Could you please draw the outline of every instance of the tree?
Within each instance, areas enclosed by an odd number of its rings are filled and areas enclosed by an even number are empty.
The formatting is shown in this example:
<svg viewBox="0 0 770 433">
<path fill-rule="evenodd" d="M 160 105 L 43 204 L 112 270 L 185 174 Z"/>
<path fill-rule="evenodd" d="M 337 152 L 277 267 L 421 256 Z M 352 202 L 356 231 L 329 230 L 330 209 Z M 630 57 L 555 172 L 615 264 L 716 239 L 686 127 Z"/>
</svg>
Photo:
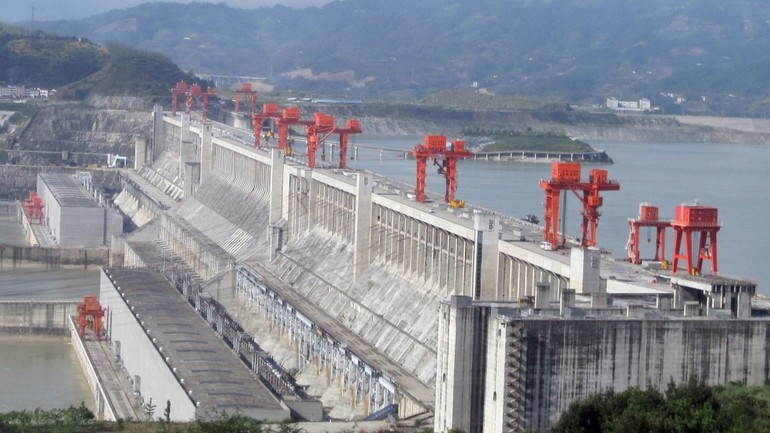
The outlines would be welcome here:
<svg viewBox="0 0 770 433">
<path fill-rule="evenodd" d="M 155 412 L 156 406 L 153 402 L 151 397 L 147 403 L 146 402 L 143 408 L 148 420 L 152 420 Z"/>
<path fill-rule="evenodd" d="M 171 421 L 170 418 L 171 408 L 171 404 L 170 400 L 167 400 L 166 407 L 164 411 L 163 417 L 161 420 L 163 430 L 165 433 L 169 432 L 170 428 Z"/>
<path fill-rule="evenodd" d="M 609 390 L 573 402 L 552 429 L 552 433 L 658 433 L 686 433 L 759 432 L 770 431 L 770 415 L 767 410 L 770 387 L 748 387 L 737 384 L 712 387 L 692 376 L 682 384 L 669 383 L 664 393 L 654 388 L 642 389 L 635 387 L 619 393 Z"/>
</svg>

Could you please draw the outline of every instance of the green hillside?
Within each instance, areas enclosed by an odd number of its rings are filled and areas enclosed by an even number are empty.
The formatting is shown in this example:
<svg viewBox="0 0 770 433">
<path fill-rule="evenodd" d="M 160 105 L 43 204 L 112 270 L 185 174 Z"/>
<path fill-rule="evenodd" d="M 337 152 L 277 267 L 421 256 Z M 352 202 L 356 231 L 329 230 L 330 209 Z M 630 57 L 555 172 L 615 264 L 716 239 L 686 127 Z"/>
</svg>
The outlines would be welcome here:
<svg viewBox="0 0 770 433">
<path fill-rule="evenodd" d="M 626 100 L 649 99 L 666 114 L 684 113 L 764 116 L 770 114 L 770 73 L 770 8 L 761 0 L 736 0 L 727 5 L 717 0 L 650 1 L 622 0 L 603 2 L 587 0 L 486 0 L 471 2 L 459 0 L 341 0 L 319 7 L 298 10 L 280 6 L 250 10 L 234 9 L 224 4 L 192 3 L 182 8 L 173 3 L 150 3 L 81 20 L 35 24 L 63 35 L 83 36 L 96 41 L 118 41 L 134 47 L 165 53 L 185 69 L 208 74 L 264 76 L 280 91 L 313 92 L 342 98 L 415 100 L 448 88 L 469 89 L 498 95 L 525 96 L 545 101 L 603 105 L 608 96 Z"/>
<path fill-rule="evenodd" d="M 0 25 L 0 85 L 8 85 L 56 89 L 56 99 L 81 100 L 93 93 L 109 96 L 124 95 L 149 97 L 150 100 L 168 98 L 170 89 L 181 79 L 193 83 L 196 79 L 191 73 L 185 73 L 166 56 L 158 53 L 141 51 L 116 43 L 111 43 L 104 47 L 82 38 L 56 36 L 39 31 L 30 31 L 14 27 Z"/>
</svg>

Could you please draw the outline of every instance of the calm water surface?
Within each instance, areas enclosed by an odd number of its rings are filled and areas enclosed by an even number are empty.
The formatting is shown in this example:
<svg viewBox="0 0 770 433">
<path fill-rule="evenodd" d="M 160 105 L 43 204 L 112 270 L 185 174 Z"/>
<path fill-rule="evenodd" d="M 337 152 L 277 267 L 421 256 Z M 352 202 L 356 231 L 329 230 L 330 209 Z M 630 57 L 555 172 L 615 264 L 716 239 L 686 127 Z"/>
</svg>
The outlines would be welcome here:
<svg viewBox="0 0 770 433">
<path fill-rule="evenodd" d="M 606 150 L 614 161 L 613 165 L 593 166 L 608 169 L 610 179 L 619 180 L 621 191 L 603 193 L 604 203 L 598 231 L 598 244 L 620 258 L 626 257 L 625 249 L 629 233 L 628 219 L 638 216 L 639 203 L 646 202 L 659 207 L 661 218 L 673 218 L 674 206 L 699 200 L 699 204 L 718 207 L 722 228 L 717 235 L 719 273 L 757 281 L 761 292 L 770 295 L 770 263 L 765 247 L 770 244 L 770 172 L 766 169 L 770 161 L 770 146 L 726 144 L 593 142 L 594 147 Z M 522 217 L 529 214 L 543 215 L 544 192 L 539 188 L 539 180 L 550 177 L 550 164 L 483 161 L 460 161 L 457 197 L 469 203 L 511 216 Z M 414 185 L 416 165 L 413 160 L 406 160 L 394 153 L 371 151 L 361 148 L 358 161 L 351 161 L 349 166 L 371 170 Z M 400 139 L 359 137 L 352 143 L 407 149 L 422 141 L 422 137 Z M 580 232 L 580 204 L 574 196 L 568 195 L 566 233 L 577 237 Z M 428 167 L 427 190 L 444 195 L 444 181 L 434 168 Z M 654 243 L 642 242 L 642 257 L 651 257 L 654 252 Z M 674 232 L 667 230 L 667 257 L 672 257 Z M 583 167 L 583 177 L 587 178 L 590 166 Z"/>
<path fill-rule="evenodd" d="M 32 410 L 38 407 L 42 409 L 64 408 L 85 402 L 86 406 L 93 409 L 93 399 L 90 395 L 85 379 L 68 339 L 64 337 L 38 336 L 0 333 L 0 412 L 25 409 Z M 55 300 L 81 300 L 85 294 L 98 294 L 99 271 L 95 269 L 86 271 L 75 269 L 49 270 L 32 268 L 12 269 L 5 267 L 0 270 L 0 300 L 32 299 Z"/>
<path fill-rule="evenodd" d="M 33 410 L 38 407 L 44 410 L 77 406 L 82 402 L 93 411 L 93 399 L 90 395 L 85 379 L 68 339 L 63 337 L 27 336 L 0 334 L 0 399 L 0 413 L 16 410 Z"/>
</svg>

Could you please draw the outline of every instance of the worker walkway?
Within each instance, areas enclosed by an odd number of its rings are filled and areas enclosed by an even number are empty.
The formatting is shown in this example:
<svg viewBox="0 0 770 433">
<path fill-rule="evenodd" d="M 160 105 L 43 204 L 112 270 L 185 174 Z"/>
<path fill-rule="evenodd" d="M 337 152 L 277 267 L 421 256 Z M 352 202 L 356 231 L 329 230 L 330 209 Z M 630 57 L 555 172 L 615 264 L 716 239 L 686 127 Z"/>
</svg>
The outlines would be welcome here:
<svg viewBox="0 0 770 433">
<path fill-rule="evenodd" d="M 127 420 L 131 419 L 136 420 L 140 420 L 141 411 L 136 408 L 136 402 L 132 396 L 132 385 L 129 380 L 129 375 L 122 367 L 111 353 L 105 342 L 88 340 L 83 342 L 87 352 L 88 357 L 95 369 L 99 380 L 107 396 L 108 401 L 115 413 L 116 418 Z"/>
</svg>

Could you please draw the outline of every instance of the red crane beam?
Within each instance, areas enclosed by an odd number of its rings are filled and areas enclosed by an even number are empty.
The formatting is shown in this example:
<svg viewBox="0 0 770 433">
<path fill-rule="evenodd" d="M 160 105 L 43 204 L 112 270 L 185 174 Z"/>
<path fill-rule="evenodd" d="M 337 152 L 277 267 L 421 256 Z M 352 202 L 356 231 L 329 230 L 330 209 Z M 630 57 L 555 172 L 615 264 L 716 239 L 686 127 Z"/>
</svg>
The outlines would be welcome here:
<svg viewBox="0 0 770 433">
<path fill-rule="evenodd" d="M 424 202 L 425 198 L 425 193 L 427 161 L 429 157 L 437 167 L 437 171 L 445 177 L 445 194 L 444 198 L 447 203 L 454 204 L 457 185 L 457 160 L 473 156 L 472 152 L 465 150 L 464 141 L 456 140 L 447 145 L 447 140 L 446 136 L 440 135 L 426 135 L 424 139 L 424 143 L 418 145 L 413 149 L 412 153 L 417 162 L 416 184 L 415 193 L 417 201 Z"/>
<path fill-rule="evenodd" d="M 252 113 L 252 124 L 254 132 L 255 148 L 260 148 L 260 139 L 263 122 L 268 119 L 279 119 L 281 116 L 278 105 L 277 103 L 264 103 L 262 113 Z"/>
<path fill-rule="evenodd" d="M 641 203 L 639 209 L 639 217 L 634 219 L 629 218 L 630 232 L 627 246 L 627 250 L 630 261 L 635 264 L 641 264 L 642 260 L 640 254 L 640 227 L 656 228 L 654 261 L 658 261 L 665 262 L 665 242 L 666 228 L 671 226 L 671 222 L 667 220 L 660 220 L 658 216 L 658 208 L 645 203 Z"/>
<path fill-rule="evenodd" d="M 307 140 L 307 163 L 310 168 L 315 168 L 315 154 L 319 145 L 334 132 L 335 128 L 334 123 L 334 118 L 331 116 L 321 112 L 316 112 L 314 115 L 314 122 L 311 124 L 306 126 Z"/>
<path fill-rule="evenodd" d="M 191 85 L 186 93 L 186 107 L 187 113 L 191 112 L 195 102 L 197 102 L 202 108 L 202 119 L 205 123 L 207 119 L 207 110 L 209 99 L 215 97 L 214 88 L 210 87 L 204 92 L 198 83 Z"/>
<path fill-rule="evenodd" d="M 360 121 L 356 119 L 347 120 L 346 128 L 335 128 L 333 132 L 339 134 L 339 143 L 340 147 L 339 152 L 339 168 L 344 169 L 346 168 L 347 152 L 349 136 L 351 134 L 358 134 L 362 133 Z"/>
<path fill-rule="evenodd" d="M 718 272 L 717 253 L 717 233 L 721 227 L 718 222 L 718 208 L 696 205 L 676 206 L 674 219 L 671 224 L 675 231 L 675 248 L 673 256 L 672 273 L 677 273 L 680 258 L 685 261 L 687 272 L 692 275 L 701 275 L 704 260 L 709 260 L 711 264 L 711 271 L 714 275 Z M 699 234 L 699 240 L 696 259 L 693 255 L 693 240 L 692 235 L 695 233 Z M 680 254 L 681 246 L 683 239 L 685 246 L 685 252 Z"/>
<path fill-rule="evenodd" d="M 252 83 L 242 83 L 240 88 L 234 90 L 235 112 L 240 112 L 240 103 L 242 96 L 246 96 L 248 98 L 250 106 L 250 112 L 253 116 L 256 112 L 257 91 L 252 90 Z"/>
<path fill-rule="evenodd" d="M 27 199 L 25 199 L 24 205 L 24 209 L 27 217 L 31 223 L 43 224 L 44 213 L 43 211 L 44 207 L 42 199 L 36 192 L 32 191 Z"/>
<path fill-rule="evenodd" d="M 180 95 L 185 96 L 188 90 L 187 85 L 184 81 L 179 81 L 173 89 L 171 89 L 172 95 L 172 116 L 176 116 L 177 111 L 178 107 L 178 99 Z"/>
<path fill-rule="evenodd" d="M 581 246 L 596 246 L 598 221 L 601 214 L 598 209 L 604 202 L 599 192 L 604 191 L 620 190 L 619 182 L 607 179 L 607 170 L 593 169 L 589 172 L 589 178 L 587 182 L 581 182 L 581 167 L 579 162 L 554 162 L 552 166 L 552 180 L 541 180 L 540 185 L 545 191 L 546 198 L 545 203 L 544 240 L 556 247 L 565 243 L 564 236 L 560 240 L 558 236 L 559 224 L 558 216 L 559 208 L 559 201 L 562 191 L 572 191 L 583 205 L 581 226 L 582 230 Z"/>
<path fill-rule="evenodd" d="M 101 306 L 96 297 L 91 295 L 88 295 L 84 297 L 83 303 L 77 305 L 77 312 L 76 323 L 79 334 L 81 338 L 85 338 L 87 328 L 93 331 L 95 341 L 100 341 L 102 334 L 102 320 L 104 316 L 104 310 Z"/>
<path fill-rule="evenodd" d="M 276 120 L 278 128 L 278 142 L 279 148 L 283 150 L 287 156 L 292 154 L 292 148 L 291 143 L 288 138 L 289 128 L 293 125 L 300 125 L 309 126 L 314 124 L 314 120 L 304 120 L 300 119 L 300 112 L 299 107 L 294 106 L 284 109 L 280 116 Z"/>
</svg>

